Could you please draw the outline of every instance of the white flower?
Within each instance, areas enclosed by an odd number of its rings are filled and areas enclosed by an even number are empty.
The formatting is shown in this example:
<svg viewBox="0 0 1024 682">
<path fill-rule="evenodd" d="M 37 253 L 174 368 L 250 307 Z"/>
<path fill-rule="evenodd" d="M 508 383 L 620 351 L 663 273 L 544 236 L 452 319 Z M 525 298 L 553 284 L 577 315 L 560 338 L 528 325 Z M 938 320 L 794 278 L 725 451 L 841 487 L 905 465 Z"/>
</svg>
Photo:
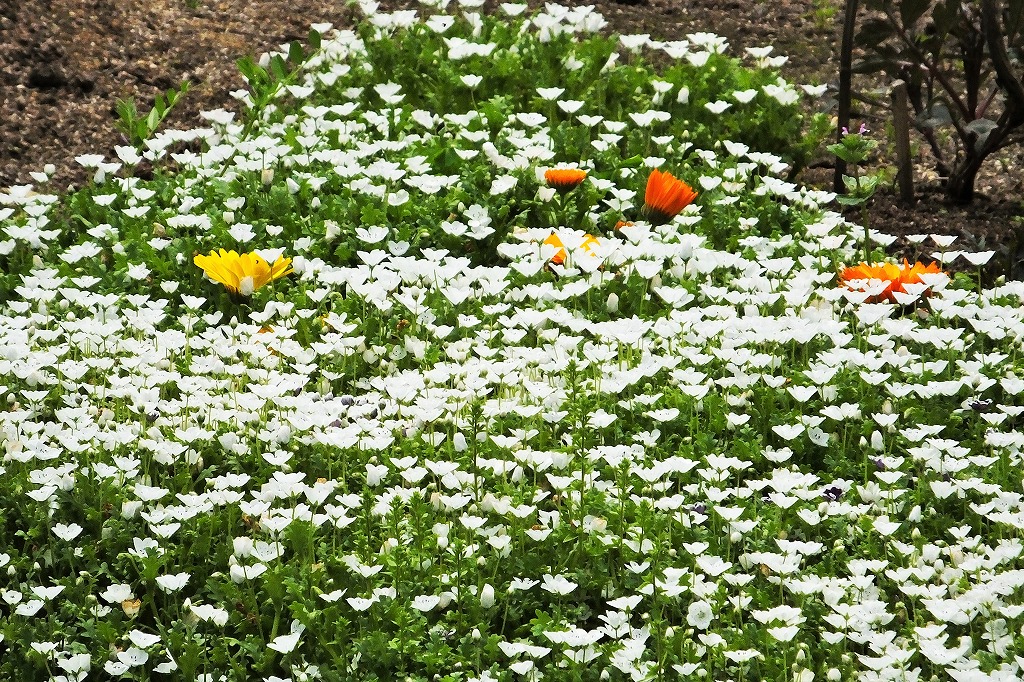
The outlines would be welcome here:
<svg viewBox="0 0 1024 682">
<path fill-rule="evenodd" d="M 257 578 L 267 570 L 267 565 L 260 563 L 246 566 L 238 564 L 232 565 L 229 570 L 229 574 L 233 582 L 237 584 Z"/>
<path fill-rule="evenodd" d="M 687 623 L 693 627 L 702 630 L 707 629 L 714 617 L 713 610 L 709 603 L 701 600 L 690 603 L 687 613 Z"/>
<path fill-rule="evenodd" d="M 355 230 L 356 237 L 361 241 L 368 244 L 375 244 L 387 238 L 389 234 L 388 228 L 383 226 L 370 226 L 368 227 L 356 227 Z"/>
<path fill-rule="evenodd" d="M 176 574 L 157 576 L 156 581 L 159 587 L 165 592 L 170 593 L 179 591 L 186 585 L 190 577 L 189 573 L 180 572 Z"/>
<path fill-rule="evenodd" d="M 494 196 L 508 192 L 516 186 L 518 182 L 518 178 L 510 175 L 505 175 L 494 179 L 490 189 L 490 195 Z"/>
<path fill-rule="evenodd" d="M 144 649 L 154 645 L 162 640 L 161 636 L 144 632 L 138 629 L 134 629 L 129 632 L 128 637 L 135 646 Z"/>
<path fill-rule="evenodd" d="M 718 101 L 705 103 L 705 108 L 713 114 L 718 115 L 731 107 L 731 103 L 720 100 L 716 100 Z"/>
<path fill-rule="evenodd" d="M 543 590 L 562 596 L 569 594 L 577 588 L 578 584 L 567 579 L 561 575 L 545 574 L 542 578 L 541 586 Z"/>
<path fill-rule="evenodd" d="M 84 530 L 81 526 L 75 523 L 69 524 L 62 524 L 58 523 L 53 525 L 52 530 L 54 534 L 61 539 L 66 541 L 70 541 L 76 538 Z"/>
<path fill-rule="evenodd" d="M 134 599 L 134 595 L 130 585 L 124 584 L 113 584 L 103 591 L 99 596 L 109 603 L 115 604 L 119 604 L 124 601 Z"/>
<path fill-rule="evenodd" d="M 744 104 L 749 103 L 757 95 L 757 90 L 753 89 L 746 89 L 748 90 L 734 91 L 732 95 L 739 103 Z"/>
<path fill-rule="evenodd" d="M 371 607 L 378 599 L 375 597 L 369 599 L 358 597 L 345 598 L 349 605 L 355 610 L 360 612 L 365 611 Z"/>
<path fill-rule="evenodd" d="M 150 275 L 151 271 L 145 264 L 139 263 L 141 264 L 129 264 L 127 272 L 127 276 L 131 279 L 138 281 L 144 280 Z"/>
<path fill-rule="evenodd" d="M 206 604 L 189 604 L 189 609 L 199 618 L 204 621 L 211 621 L 222 628 L 227 622 L 229 618 L 229 614 L 227 610 Z"/>
<path fill-rule="evenodd" d="M 772 627 L 767 630 L 768 634 L 774 639 L 781 642 L 787 642 L 793 639 L 799 631 L 799 627 L 795 626 Z"/>
<path fill-rule="evenodd" d="M 99 154 L 83 154 L 75 157 L 75 161 L 84 168 L 97 168 L 104 161 L 105 157 Z"/>
<path fill-rule="evenodd" d="M 415 609 L 422 612 L 427 612 L 433 609 L 440 603 L 441 599 L 438 595 L 418 595 L 411 601 L 411 606 Z"/>
<path fill-rule="evenodd" d="M 766 84 L 762 89 L 767 95 L 775 99 L 782 105 L 789 105 L 796 104 L 800 98 L 798 92 L 793 88 L 784 82 L 781 84 Z"/>
<path fill-rule="evenodd" d="M 287 635 L 281 635 L 277 637 L 266 646 L 283 654 L 287 654 L 293 651 L 298 644 L 301 635 L 301 631 L 291 633 Z"/>
</svg>

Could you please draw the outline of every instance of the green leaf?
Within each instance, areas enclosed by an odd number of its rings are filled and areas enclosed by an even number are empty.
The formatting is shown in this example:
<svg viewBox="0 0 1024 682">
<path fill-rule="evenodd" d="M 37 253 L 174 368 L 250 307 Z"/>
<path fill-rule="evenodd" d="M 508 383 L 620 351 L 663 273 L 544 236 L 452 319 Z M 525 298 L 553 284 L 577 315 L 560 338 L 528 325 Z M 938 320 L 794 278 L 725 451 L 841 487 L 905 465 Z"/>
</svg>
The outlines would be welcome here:
<svg viewBox="0 0 1024 682">
<path fill-rule="evenodd" d="M 926 128 L 936 128 L 952 124 L 953 120 L 949 108 L 942 102 L 934 102 L 927 108 L 922 111 L 916 118 L 916 122 L 918 126 Z"/>
<path fill-rule="evenodd" d="M 307 41 L 313 50 L 319 50 L 321 46 L 321 35 L 317 30 L 311 29 L 308 34 Z"/>
<path fill-rule="evenodd" d="M 241 73 L 247 80 L 251 84 L 257 85 L 266 82 L 268 79 L 267 71 L 253 60 L 252 58 L 247 56 L 240 59 L 235 63 Z"/>
<path fill-rule="evenodd" d="M 304 52 L 301 44 L 297 41 L 293 41 L 289 44 L 288 53 L 288 59 L 292 64 L 297 65 L 304 61 Z"/>
<path fill-rule="evenodd" d="M 960 16 L 960 4 L 959 0 L 946 0 L 938 2 L 932 12 L 932 26 L 934 30 L 934 34 L 940 41 L 944 41 L 946 37 L 952 30 Z M 1020 3 L 1022 0 L 1014 0 L 1014 2 Z"/>
<path fill-rule="evenodd" d="M 904 27 L 910 32 L 915 25 L 928 9 L 931 4 L 931 0 L 901 0 L 899 7 L 900 16 Z"/>
<path fill-rule="evenodd" d="M 137 108 L 133 100 L 119 99 L 117 101 L 115 109 L 120 118 L 124 121 L 134 121 L 137 116 Z"/>
<path fill-rule="evenodd" d="M 905 60 L 903 53 L 887 45 L 880 45 L 862 59 L 854 62 L 851 70 L 856 74 L 863 74 L 886 73 L 894 76 L 901 72 L 901 67 Z"/>
<path fill-rule="evenodd" d="M 879 18 L 873 18 L 867 20 L 862 23 L 855 37 L 855 44 L 864 49 L 868 49 L 873 48 L 891 38 L 895 35 L 895 29 L 890 22 L 885 19 Z"/>
<path fill-rule="evenodd" d="M 288 73 L 285 61 L 280 55 L 274 55 L 270 61 L 270 73 L 276 81 L 281 81 L 285 79 Z"/>
</svg>

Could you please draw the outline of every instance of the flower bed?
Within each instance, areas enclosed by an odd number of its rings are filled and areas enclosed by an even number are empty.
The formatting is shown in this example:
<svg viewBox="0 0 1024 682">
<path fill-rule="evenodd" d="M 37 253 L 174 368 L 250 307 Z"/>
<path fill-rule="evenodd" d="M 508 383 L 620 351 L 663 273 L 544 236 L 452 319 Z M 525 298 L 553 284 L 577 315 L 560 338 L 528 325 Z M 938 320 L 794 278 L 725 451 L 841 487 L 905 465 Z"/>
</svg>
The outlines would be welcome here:
<svg viewBox="0 0 1024 682">
<path fill-rule="evenodd" d="M 2 679 L 305 680 L 642 680 L 647 679 L 800 680 L 1018 679 L 1021 603 L 1020 391 L 1021 283 L 986 289 L 966 273 L 951 279 L 940 265 L 962 255 L 938 239 L 935 266 L 855 265 L 861 231 L 827 209 L 832 195 L 795 186 L 782 176 L 820 140 L 821 117 L 801 114 L 801 90 L 780 79 L 770 50 L 752 47 L 733 59 L 719 37 L 700 33 L 673 44 L 595 35 L 604 22 L 592 10 L 551 6 L 533 15 L 510 3 L 492 18 L 465 4 L 451 12 L 369 14 L 356 32 L 317 26 L 306 55 L 297 46 L 247 66 L 246 117 L 209 111 L 209 129 L 165 132 L 117 160 L 80 157 L 96 174 L 93 185 L 62 197 L 24 186 L 0 196 L 0 436 L 2 448 L 0 564 L 8 574 L 0 611 Z M 132 174 L 145 158 L 157 168 L 151 180 Z M 962 254 L 978 266 L 987 254 Z"/>
</svg>

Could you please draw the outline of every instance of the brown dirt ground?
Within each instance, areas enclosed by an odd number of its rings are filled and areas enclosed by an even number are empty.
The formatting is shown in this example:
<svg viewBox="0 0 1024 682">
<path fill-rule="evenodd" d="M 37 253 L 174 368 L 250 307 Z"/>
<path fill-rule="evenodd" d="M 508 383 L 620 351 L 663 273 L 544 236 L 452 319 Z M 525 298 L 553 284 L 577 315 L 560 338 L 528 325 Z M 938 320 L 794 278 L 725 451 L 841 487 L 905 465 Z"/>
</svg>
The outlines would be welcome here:
<svg viewBox="0 0 1024 682">
<path fill-rule="evenodd" d="M 236 109 L 229 91 L 243 86 L 234 62 L 244 55 L 257 56 L 292 40 L 305 38 L 311 23 L 330 22 L 338 27 L 351 26 L 358 12 L 342 0 L 151 0 L 139 3 L 121 0 L 0 0 L 0 187 L 31 182 L 29 174 L 49 163 L 56 165 L 55 186 L 63 187 L 87 181 L 73 157 L 86 153 L 113 155 L 113 147 L 124 142 L 116 127 L 115 102 L 120 98 L 133 98 L 144 112 L 157 95 L 187 79 L 193 87 L 164 125 L 185 128 L 201 125 L 199 112 L 215 108 Z M 560 0 L 565 5 L 593 4 L 608 19 L 612 32 L 647 33 L 658 39 L 677 39 L 696 31 L 712 31 L 728 38 L 735 51 L 748 46 L 775 45 L 775 53 L 791 56 L 782 73 L 792 82 L 834 83 L 842 13 L 840 0 Z M 880 193 L 871 207 L 871 227 L 900 236 L 891 251 L 914 258 L 917 248 L 903 237 L 909 234 L 958 234 L 956 249 L 997 248 L 1001 253 L 988 274 L 1024 274 L 1024 249 L 1019 243 L 1022 179 L 1021 150 L 1012 148 L 988 162 L 977 182 L 978 197 L 970 207 L 945 206 L 933 161 L 920 143 L 915 178 L 918 201 L 913 208 L 901 207 L 890 192 Z M 832 172 L 825 154 L 799 179 L 806 183 L 829 188 Z M 854 110 L 872 129 L 884 131 L 887 112 L 875 109 Z M 383 9 L 420 8 L 417 0 L 382 0 Z"/>
</svg>

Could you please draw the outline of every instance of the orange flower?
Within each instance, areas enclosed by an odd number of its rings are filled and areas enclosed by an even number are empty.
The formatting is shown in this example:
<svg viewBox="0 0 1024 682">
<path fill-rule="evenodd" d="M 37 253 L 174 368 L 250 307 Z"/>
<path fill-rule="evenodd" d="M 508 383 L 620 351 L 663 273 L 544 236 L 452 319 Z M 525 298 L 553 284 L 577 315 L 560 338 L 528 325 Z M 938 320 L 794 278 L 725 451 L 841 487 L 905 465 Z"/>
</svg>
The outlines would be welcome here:
<svg viewBox="0 0 1024 682">
<path fill-rule="evenodd" d="M 203 269 L 210 279 L 220 283 L 231 293 L 247 297 L 263 286 L 292 272 L 290 258 L 278 257 L 273 266 L 256 253 L 237 254 L 238 252 L 221 249 L 207 255 L 199 254 L 194 257 L 194 264 Z"/>
<path fill-rule="evenodd" d="M 917 284 L 922 283 L 920 274 L 938 274 L 942 272 L 937 264 L 933 262 L 927 266 L 919 262 L 910 265 L 905 258 L 902 266 L 894 263 L 884 263 L 871 265 L 864 263 L 844 269 L 840 276 L 842 284 L 848 286 L 852 280 L 880 280 L 887 283 L 886 288 L 872 298 L 876 301 L 895 301 L 894 292 L 905 293 L 904 284 Z"/>
<path fill-rule="evenodd" d="M 647 182 L 643 212 L 645 217 L 654 225 L 661 225 L 670 221 L 696 198 L 697 194 L 687 183 L 674 177 L 671 173 L 661 171 L 654 169 L 651 173 Z"/>
<path fill-rule="evenodd" d="M 587 172 L 579 169 L 563 168 L 550 169 L 545 171 L 544 176 L 548 185 L 561 193 L 567 193 L 581 184 L 587 176 Z"/>
<path fill-rule="evenodd" d="M 556 247 L 559 250 L 551 257 L 550 261 L 556 265 L 560 265 L 564 264 L 566 257 L 566 251 L 562 242 L 554 232 L 542 243 Z M 590 234 L 586 234 L 579 248 L 591 254 L 593 253 L 591 249 L 592 245 L 598 245 L 599 241 L 596 237 Z"/>
</svg>

